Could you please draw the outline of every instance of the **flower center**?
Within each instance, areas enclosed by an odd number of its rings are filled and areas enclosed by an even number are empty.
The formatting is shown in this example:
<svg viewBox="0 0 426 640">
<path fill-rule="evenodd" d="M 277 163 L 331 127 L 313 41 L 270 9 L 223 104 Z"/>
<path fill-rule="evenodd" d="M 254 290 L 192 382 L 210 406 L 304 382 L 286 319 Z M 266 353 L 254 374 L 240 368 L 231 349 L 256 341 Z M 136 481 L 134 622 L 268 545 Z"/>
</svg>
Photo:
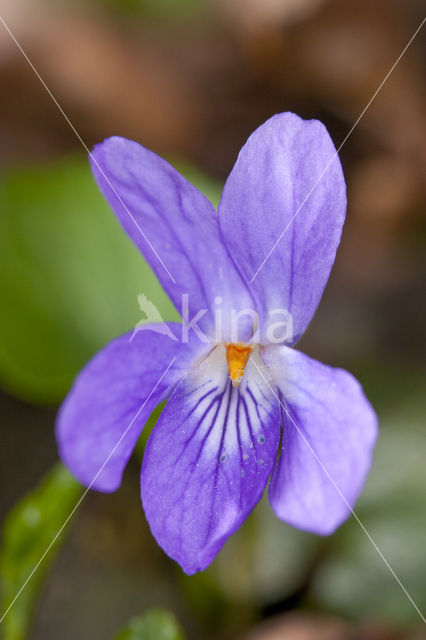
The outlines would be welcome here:
<svg viewBox="0 0 426 640">
<path fill-rule="evenodd" d="M 252 346 L 239 343 L 230 343 L 226 345 L 226 356 L 230 378 L 234 387 L 238 387 L 239 384 L 243 376 L 246 365 L 252 351 Z"/>
</svg>

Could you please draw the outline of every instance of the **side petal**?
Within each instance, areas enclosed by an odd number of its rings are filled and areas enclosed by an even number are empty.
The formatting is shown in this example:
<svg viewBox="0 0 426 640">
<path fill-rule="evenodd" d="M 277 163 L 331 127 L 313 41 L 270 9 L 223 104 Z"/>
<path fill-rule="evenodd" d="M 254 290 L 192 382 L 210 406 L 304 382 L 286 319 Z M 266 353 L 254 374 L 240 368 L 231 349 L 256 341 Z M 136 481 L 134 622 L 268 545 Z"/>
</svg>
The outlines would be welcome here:
<svg viewBox="0 0 426 640">
<path fill-rule="evenodd" d="M 124 229 L 152 267 L 165 290 L 178 310 L 182 313 L 182 294 L 188 294 L 188 309 L 190 318 L 203 311 L 199 324 L 207 332 L 213 324 L 213 309 L 216 298 L 221 298 L 224 308 L 244 309 L 252 306 L 251 297 L 219 236 L 218 217 L 213 205 L 203 195 L 166 161 L 137 143 L 120 137 L 112 137 L 95 146 L 90 159 L 94 176 L 100 189 L 111 206 Z"/>
<path fill-rule="evenodd" d="M 279 406 L 252 365 L 252 371 L 247 371 L 238 389 L 233 388 L 227 374 L 224 348 L 218 346 L 196 373 L 191 374 L 180 383 L 168 402 L 148 442 L 143 463 L 141 479 L 141 492 L 144 509 L 153 534 L 166 553 L 180 564 L 186 573 L 191 574 L 204 569 L 210 564 L 227 539 L 241 524 L 260 499 L 275 461 L 279 439 Z"/>
<path fill-rule="evenodd" d="M 281 457 L 273 472 L 269 489 L 270 502 L 277 516 L 295 527 L 322 535 L 329 535 L 348 517 L 364 483 L 372 461 L 372 453 L 377 435 L 377 418 L 360 385 L 352 375 L 345 371 L 327 366 L 309 358 L 301 353 L 286 347 L 273 346 L 266 350 L 265 360 L 281 393 L 283 405 L 283 436 Z"/>
<path fill-rule="evenodd" d="M 268 324 L 283 321 L 281 312 L 267 318 L 272 310 L 281 310 L 292 315 L 286 326 L 288 344 L 293 344 L 303 334 L 313 315 L 326 285 L 340 239 L 346 208 L 345 184 L 340 162 L 333 144 L 323 124 L 315 120 L 305 121 L 290 112 L 274 116 L 257 129 L 250 137 L 242 149 L 226 183 L 219 207 L 220 226 L 225 241 L 236 263 L 263 303 L 264 316 L 262 342 L 268 342 L 267 333 Z"/>
<path fill-rule="evenodd" d="M 189 344 L 184 345 L 156 332 L 148 329 L 147 326 L 131 340 L 131 334 L 126 334 L 112 341 L 91 360 L 76 379 L 58 414 L 56 426 L 56 435 L 60 456 L 64 463 L 83 484 L 105 492 L 116 490 L 121 482 L 122 474 L 144 425 L 155 406 L 166 398 L 171 388 L 187 371 L 192 360 L 196 358 L 197 353 Z M 168 323 L 167 327 L 179 337 L 180 324 Z"/>
</svg>

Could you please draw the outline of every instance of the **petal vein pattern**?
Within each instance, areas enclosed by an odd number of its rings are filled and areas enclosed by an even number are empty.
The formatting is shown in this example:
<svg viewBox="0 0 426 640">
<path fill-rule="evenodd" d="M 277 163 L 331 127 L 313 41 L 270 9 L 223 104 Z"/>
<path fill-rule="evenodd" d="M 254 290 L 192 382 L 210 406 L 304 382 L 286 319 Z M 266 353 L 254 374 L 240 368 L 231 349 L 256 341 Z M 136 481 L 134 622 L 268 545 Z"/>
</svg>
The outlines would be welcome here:
<svg viewBox="0 0 426 640">
<path fill-rule="evenodd" d="M 347 518 L 361 490 L 372 461 L 372 453 L 377 435 L 377 419 L 358 382 L 346 371 L 330 367 L 309 358 L 296 350 L 283 347 L 269 347 L 266 353 L 266 361 L 283 398 L 284 413 L 282 455 L 272 475 L 269 491 L 272 506 L 277 516 L 296 527 L 324 535 L 331 533 Z"/>
<path fill-rule="evenodd" d="M 93 173 L 99 187 L 128 235 L 154 270 L 160 282 L 179 312 L 182 312 L 182 295 L 188 294 L 188 310 L 191 317 L 203 310 L 204 314 L 200 324 L 205 332 L 212 328 L 215 299 L 219 297 L 224 309 L 240 309 L 253 308 L 252 299 L 219 235 L 218 216 L 213 206 L 206 197 L 202 194 L 166 161 L 137 143 L 120 137 L 112 137 L 94 147 L 91 162 Z"/>
<path fill-rule="evenodd" d="M 198 370 L 180 383 L 168 403 L 148 443 L 142 468 L 141 487 L 144 508 L 153 533 L 159 543 L 170 556 L 178 561 L 187 573 L 194 573 L 207 567 L 226 540 L 238 527 L 260 499 L 275 461 L 279 439 L 279 405 L 250 361 L 244 378 L 239 388 L 234 388 L 227 374 L 225 351 L 224 346 L 218 346 Z"/>
<path fill-rule="evenodd" d="M 273 322 L 270 313 L 279 310 L 286 311 L 292 319 L 292 331 L 285 343 L 294 344 L 301 337 L 310 321 L 319 302 L 335 258 L 346 210 L 345 184 L 340 162 L 332 141 L 324 126 L 319 121 L 305 121 L 290 112 L 272 117 L 254 132 L 240 151 L 238 158 L 226 182 L 219 207 L 219 217 L 222 235 L 239 268 L 251 284 L 252 293 L 258 296 L 262 305 L 263 326 L 261 330 L 261 341 L 266 344 L 268 322 Z"/>
<path fill-rule="evenodd" d="M 146 325 L 144 331 L 136 335 L 130 343 L 130 332 L 114 340 L 104 347 L 86 366 L 78 376 L 59 412 L 56 425 L 56 435 L 62 460 L 85 486 L 92 486 L 101 491 L 114 491 L 120 486 L 122 474 L 142 429 L 150 414 L 157 404 L 166 399 L 172 389 L 191 367 L 193 362 L 202 356 L 202 347 L 198 342 L 182 345 L 156 332 L 154 325 Z M 180 324 L 168 322 L 167 327 L 173 333 L 179 334 Z M 168 368 L 172 360 L 174 365 Z"/>
</svg>

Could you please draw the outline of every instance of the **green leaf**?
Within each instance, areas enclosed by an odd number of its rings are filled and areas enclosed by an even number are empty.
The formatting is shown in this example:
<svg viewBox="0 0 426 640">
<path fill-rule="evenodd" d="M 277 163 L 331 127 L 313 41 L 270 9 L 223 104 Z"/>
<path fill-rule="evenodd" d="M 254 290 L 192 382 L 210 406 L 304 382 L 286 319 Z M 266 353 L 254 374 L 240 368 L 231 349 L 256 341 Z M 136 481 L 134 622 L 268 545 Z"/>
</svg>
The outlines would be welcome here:
<svg viewBox="0 0 426 640">
<path fill-rule="evenodd" d="M 158 308 L 164 320 L 179 320 L 179 315 L 162 289 L 152 271 L 123 231 L 97 188 L 85 156 L 64 160 L 54 165 L 12 172 L 0 181 L 0 298 L 2 302 L 2 313 L 0 317 L 0 382 L 9 391 L 27 400 L 40 402 L 60 400 L 69 388 L 76 374 L 94 353 L 114 337 L 131 329 L 143 316 L 138 306 L 137 294 L 142 291 Z"/>
<path fill-rule="evenodd" d="M 167 611 L 159 610 L 151 610 L 131 620 L 126 628 L 121 631 L 115 640 L 184 640 L 184 636 L 173 615 Z"/>
<path fill-rule="evenodd" d="M 22 499 L 14 506 L 5 519 L 2 534 L 2 544 L 0 552 L 0 567 L 2 615 L 8 611 L 2 623 L 5 640 L 23 640 L 26 636 L 30 623 L 36 597 L 51 564 L 65 536 L 67 526 L 60 534 L 46 554 L 46 552 L 75 506 L 83 490 L 81 486 L 62 465 L 58 464 L 47 474 L 38 487 Z M 28 578 L 30 578 L 17 599 L 13 601 Z M 31 574 L 40 561 L 38 568 Z"/>
</svg>

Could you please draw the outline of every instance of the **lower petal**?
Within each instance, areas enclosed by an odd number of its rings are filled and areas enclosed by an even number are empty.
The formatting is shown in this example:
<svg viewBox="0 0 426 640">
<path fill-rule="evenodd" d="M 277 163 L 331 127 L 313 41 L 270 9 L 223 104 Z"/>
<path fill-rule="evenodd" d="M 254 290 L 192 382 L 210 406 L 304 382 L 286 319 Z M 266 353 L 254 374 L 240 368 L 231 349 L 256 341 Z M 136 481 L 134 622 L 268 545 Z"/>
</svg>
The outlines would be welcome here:
<svg viewBox="0 0 426 640">
<path fill-rule="evenodd" d="M 176 388 L 161 416 L 148 442 L 142 467 L 141 486 L 143 506 L 153 534 L 166 553 L 180 564 L 186 573 L 192 574 L 207 567 L 228 538 L 240 525 L 254 507 L 262 495 L 275 460 L 279 439 L 279 405 L 250 361 L 243 380 L 238 388 L 233 388 L 228 376 L 224 347 L 218 346 L 198 370 L 188 375 Z"/>
<path fill-rule="evenodd" d="M 56 432 L 60 456 L 71 471 L 84 485 L 103 491 L 114 491 L 120 484 L 123 471 L 146 421 L 155 406 L 166 398 L 171 388 L 186 372 L 191 363 L 196 357 L 196 351 L 188 344 L 183 345 L 169 337 L 157 332 L 167 327 L 175 336 L 180 336 L 180 324 L 145 325 L 144 329 L 135 335 L 126 334 L 112 341 L 93 358 L 78 376 L 58 414 Z"/>
<path fill-rule="evenodd" d="M 364 483 L 371 464 L 373 448 L 377 437 L 377 418 L 360 385 L 351 374 L 343 370 L 330 367 L 309 358 L 293 349 L 277 346 L 266 349 L 265 360 L 281 393 L 284 425 L 281 457 L 273 472 L 269 489 L 270 502 L 277 516 L 295 527 L 322 535 L 330 534 L 349 516 Z"/>
</svg>

